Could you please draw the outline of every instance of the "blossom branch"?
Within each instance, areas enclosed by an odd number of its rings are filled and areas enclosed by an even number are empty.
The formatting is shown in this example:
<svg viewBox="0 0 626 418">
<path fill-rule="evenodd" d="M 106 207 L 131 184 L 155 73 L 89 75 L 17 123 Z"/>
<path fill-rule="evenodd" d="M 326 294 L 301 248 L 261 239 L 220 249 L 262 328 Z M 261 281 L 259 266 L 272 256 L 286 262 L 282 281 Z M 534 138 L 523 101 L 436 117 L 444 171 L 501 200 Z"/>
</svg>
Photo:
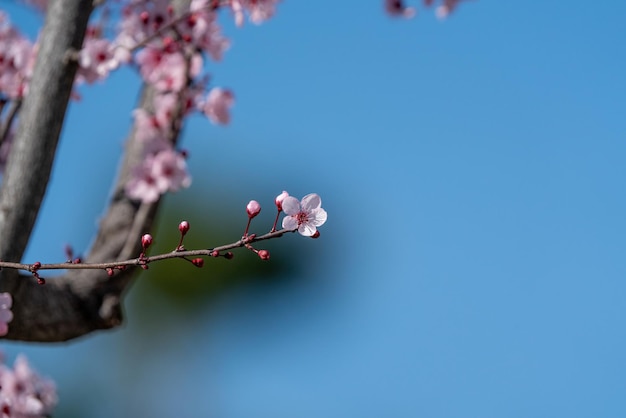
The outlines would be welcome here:
<svg viewBox="0 0 626 418">
<path fill-rule="evenodd" d="M 0 261 L 0 268 L 6 268 L 34 272 L 44 270 L 75 270 L 84 269 L 99 270 L 115 269 L 124 270 L 119 267 L 134 266 L 144 266 L 153 262 L 176 258 L 181 258 L 199 256 L 207 256 L 214 257 L 224 251 L 248 246 L 256 242 L 267 240 L 280 237 L 289 232 L 296 232 L 296 230 L 283 229 L 278 231 L 272 232 L 259 236 L 253 234 L 242 238 L 232 243 L 208 249 L 186 250 L 176 249 L 172 252 L 120 261 L 107 262 L 103 263 L 77 263 L 67 262 L 63 263 L 43 264 L 39 263 L 29 264 Z"/>
<path fill-rule="evenodd" d="M 133 52 L 148 45 L 152 41 L 164 35 L 170 30 L 176 31 L 176 26 L 188 19 L 196 12 L 203 10 L 207 10 L 214 11 L 222 7 L 229 5 L 230 0 L 212 0 L 210 3 L 202 7 L 192 10 L 187 10 L 180 15 L 168 21 L 158 28 L 157 30 L 135 44 L 136 45 L 128 46 L 117 45 L 116 47 L 122 48 L 126 48 L 129 52 Z"/>
</svg>

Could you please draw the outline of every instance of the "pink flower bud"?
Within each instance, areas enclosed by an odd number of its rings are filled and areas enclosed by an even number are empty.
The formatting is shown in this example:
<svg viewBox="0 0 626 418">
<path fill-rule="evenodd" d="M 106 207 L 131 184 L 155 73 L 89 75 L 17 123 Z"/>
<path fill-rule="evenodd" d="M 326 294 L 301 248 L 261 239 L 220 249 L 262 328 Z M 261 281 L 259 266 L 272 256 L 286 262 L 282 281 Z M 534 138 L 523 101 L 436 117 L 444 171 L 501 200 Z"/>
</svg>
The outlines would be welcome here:
<svg viewBox="0 0 626 418">
<path fill-rule="evenodd" d="M 178 228 L 181 233 L 183 236 L 188 232 L 190 228 L 190 224 L 186 221 L 181 221 L 178 227 Z"/>
<path fill-rule="evenodd" d="M 38 261 L 36 262 L 32 265 L 32 271 L 34 272 L 40 269 L 41 267 L 41 262 Z"/>
<path fill-rule="evenodd" d="M 204 263 L 204 259 L 200 258 L 196 258 L 192 260 L 192 262 L 195 266 L 200 268 L 203 267 Z"/>
<path fill-rule="evenodd" d="M 259 257 L 263 260 L 269 260 L 270 258 L 270 254 L 268 250 L 266 250 L 262 249 L 264 250 L 259 250 L 258 253 Z"/>
<path fill-rule="evenodd" d="M 141 240 L 142 246 L 144 249 L 144 250 L 149 247 L 152 243 L 153 242 L 153 238 L 150 234 L 146 234 L 142 236 Z"/>
<path fill-rule="evenodd" d="M 40 285 L 45 285 L 46 282 L 44 278 L 38 277 L 37 278 L 37 283 Z"/>
<path fill-rule="evenodd" d="M 261 210 L 261 206 L 260 205 L 257 201 L 253 200 L 251 200 L 246 207 L 246 210 L 249 217 L 251 219 L 255 217 L 259 214 Z"/>
<path fill-rule="evenodd" d="M 219 257 L 219 255 L 220 255 L 218 251 L 215 250 L 211 252 L 211 256 L 215 258 Z"/>
<path fill-rule="evenodd" d="M 278 211 L 282 211 L 282 203 L 284 199 L 288 196 L 289 196 L 288 192 L 284 191 L 282 193 L 275 198 L 275 203 L 278 209 Z"/>
<path fill-rule="evenodd" d="M 106 271 L 108 276 L 111 277 L 115 274 L 114 273 L 113 269 L 109 268 L 107 268 Z"/>
</svg>

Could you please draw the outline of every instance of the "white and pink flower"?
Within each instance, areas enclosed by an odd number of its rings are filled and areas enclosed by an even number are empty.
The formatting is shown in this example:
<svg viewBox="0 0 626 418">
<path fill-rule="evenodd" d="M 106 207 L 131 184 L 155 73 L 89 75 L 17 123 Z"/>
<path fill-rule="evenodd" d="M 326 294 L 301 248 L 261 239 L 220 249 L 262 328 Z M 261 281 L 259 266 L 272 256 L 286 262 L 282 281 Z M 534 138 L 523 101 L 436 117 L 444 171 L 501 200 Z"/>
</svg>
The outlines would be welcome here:
<svg viewBox="0 0 626 418">
<path fill-rule="evenodd" d="M 204 104 L 202 109 L 206 116 L 215 124 L 228 124 L 230 121 L 230 109 L 234 103 L 234 95 L 231 90 L 217 87 L 210 91 Z"/>
<path fill-rule="evenodd" d="M 316 232 L 318 227 L 324 224 L 327 219 L 327 214 L 325 210 L 321 208 L 321 198 L 316 194 L 307 194 L 301 201 L 291 196 L 285 197 L 282 202 L 282 208 L 287 216 L 283 220 L 282 224 L 283 228 L 290 230 L 297 230 L 302 236 L 313 236 Z"/>
<path fill-rule="evenodd" d="M 142 164 L 136 168 L 126 187 L 126 192 L 129 197 L 147 203 L 155 202 L 164 193 L 177 191 L 181 188 L 189 187 L 191 183 L 191 178 L 189 174 L 185 158 L 182 154 L 171 148 L 165 148 L 155 153 L 147 155 Z"/>
</svg>

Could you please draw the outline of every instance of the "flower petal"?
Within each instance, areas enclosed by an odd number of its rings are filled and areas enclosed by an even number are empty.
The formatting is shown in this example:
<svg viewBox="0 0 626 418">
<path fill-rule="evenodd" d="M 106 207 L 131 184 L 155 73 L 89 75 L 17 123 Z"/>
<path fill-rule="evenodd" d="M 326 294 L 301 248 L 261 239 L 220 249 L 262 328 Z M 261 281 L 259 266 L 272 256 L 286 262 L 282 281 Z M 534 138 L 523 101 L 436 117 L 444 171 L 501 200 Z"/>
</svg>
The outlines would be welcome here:
<svg viewBox="0 0 626 418">
<path fill-rule="evenodd" d="M 7 323 L 11 322 L 14 316 L 11 310 L 0 310 L 0 323 Z"/>
<path fill-rule="evenodd" d="M 301 224 L 298 229 L 298 231 L 301 235 L 306 236 L 311 236 L 315 233 L 317 229 L 312 223 L 308 222 Z"/>
<path fill-rule="evenodd" d="M 286 196 L 282 203 L 282 208 L 284 212 L 288 215 L 295 215 L 300 212 L 300 202 L 295 198 L 291 196 Z"/>
<path fill-rule="evenodd" d="M 283 228 L 286 229 L 290 230 L 294 230 L 298 228 L 298 223 L 296 218 L 291 216 L 288 216 L 283 219 L 282 224 Z"/>
<path fill-rule="evenodd" d="M 301 204 L 303 211 L 307 212 L 311 212 L 313 210 L 321 207 L 321 199 L 318 194 L 313 193 L 307 195 L 302 199 Z"/>
<path fill-rule="evenodd" d="M 0 293 L 0 307 L 2 307 L 6 309 L 10 309 L 12 305 L 12 297 L 10 293 L 6 292 L 2 293 Z"/>
<path fill-rule="evenodd" d="M 327 214 L 325 210 L 321 208 L 319 208 L 314 210 L 310 213 L 309 220 L 312 224 L 318 227 L 322 225 L 326 222 L 327 218 Z"/>
</svg>

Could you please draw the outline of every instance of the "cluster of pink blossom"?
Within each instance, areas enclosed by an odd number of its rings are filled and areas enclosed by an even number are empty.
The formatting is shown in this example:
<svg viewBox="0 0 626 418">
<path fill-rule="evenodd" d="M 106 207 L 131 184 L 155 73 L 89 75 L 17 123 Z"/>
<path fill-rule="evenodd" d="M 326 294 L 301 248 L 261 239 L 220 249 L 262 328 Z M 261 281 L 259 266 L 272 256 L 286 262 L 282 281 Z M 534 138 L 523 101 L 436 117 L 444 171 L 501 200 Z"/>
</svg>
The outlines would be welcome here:
<svg viewBox="0 0 626 418">
<path fill-rule="evenodd" d="M 49 416 L 58 401 L 54 383 L 50 380 L 39 376 L 30 366 L 24 356 L 21 355 L 16 358 L 12 369 L 3 364 L 0 364 L 0 415 L 3 417 L 23 417 L 36 418 Z"/>
<path fill-rule="evenodd" d="M 244 21 L 244 12 L 248 13 L 250 21 L 256 24 L 259 24 L 273 16 L 275 12 L 275 7 L 279 0 L 231 0 L 230 5 L 235 16 L 235 21 L 238 26 L 242 26 Z"/>
<path fill-rule="evenodd" d="M 223 36 L 217 21 L 217 13 L 220 7 L 229 6 L 239 22 L 244 10 L 248 11 L 253 21 L 258 22 L 272 15 L 275 1 L 223 2 L 212 0 L 193 0 L 186 12 L 176 14 L 167 0 L 132 0 L 123 8 L 119 34 L 109 46 L 103 46 L 100 54 L 88 54 L 92 56 L 107 57 L 110 62 L 102 73 L 130 57 L 119 53 L 111 52 L 119 49 L 136 52 L 134 60 L 144 81 L 156 90 L 151 110 L 139 109 L 134 112 L 137 136 L 146 143 L 147 152 L 144 160 L 134 172 L 126 188 L 127 196 L 145 202 L 153 202 L 166 192 L 188 187 L 191 181 L 183 153 L 174 149 L 171 138 L 173 129 L 193 111 L 201 112 L 215 124 L 226 124 L 230 123 L 230 109 L 234 103 L 234 95 L 230 89 L 214 87 L 205 95 L 208 77 L 202 73 L 206 56 L 219 61 L 230 42 Z"/>
<path fill-rule="evenodd" d="M 258 24 L 273 16 L 278 0 L 192 0 L 188 10 L 175 12 L 169 0 L 125 0 L 108 4 L 121 6 L 119 30 L 111 40 L 105 36 L 105 22 L 92 25 L 87 32 L 82 49 L 75 55 L 78 65 L 76 84 L 91 83 L 103 80 L 114 70 L 125 64 L 134 64 L 143 80 L 156 91 L 150 111 L 142 109 L 135 112 L 136 130 L 138 136 L 145 142 L 147 151 L 143 160 L 133 172 L 126 188 L 127 196 L 147 203 L 157 200 L 161 195 L 190 185 L 191 179 L 188 173 L 184 153 L 175 149 L 172 132 L 182 124 L 182 119 L 194 111 L 204 114 L 214 124 L 229 124 L 230 110 L 234 103 L 234 94 L 230 89 L 215 87 L 207 92 L 208 76 L 203 73 L 205 57 L 220 60 L 230 43 L 222 34 L 216 15 L 220 9 L 230 10 L 238 26 L 242 25 L 247 15 L 252 22 Z M 9 99 L 21 98 L 26 92 L 33 67 L 36 45 L 20 35 L 9 23 L 5 15 L 0 12 L 0 93 Z M 23 0 L 44 11 L 47 6 L 47 0 Z"/>
<path fill-rule="evenodd" d="M 409 18 L 415 16 L 416 12 L 415 8 L 407 6 L 403 0 L 384 0 L 385 11 L 391 16 Z M 441 19 L 448 17 L 457 7 L 462 0 L 441 0 L 441 3 L 436 7 L 435 12 L 436 16 Z M 423 0 L 424 6 L 430 7 L 435 4 L 435 0 Z"/>
<path fill-rule="evenodd" d="M 275 203 L 277 210 L 276 218 L 269 234 L 276 232 L 276 228 L 281 212 L 285 212 L 286 216 L 283 218 L 282 225 L 284 229 L 292 231 L 298 231 L 301 235 L 317 239 L 320 235 L 317 228 L 325 223 L 327 219 L 327 214 L 325 210 L 321 208 L 321 198 L 316 194 L 308 194 L 300 201 L 290 195 L 285 190 L 275 198 Z M 261 211 L 261 206 L 256 200 L 252 200 L 246 205 L 246 210 L 248 217 L 248 221 L 242 238 L 244 241 L 244 246 L 255 253 L 263 260 L 269 260 L 270 256 L 269 251 L 264 249 L 258 250 L 252 246 L 250 240 L 255 238 L 256 234 L 248 234 L 252 219 L 256 217 Z"/>
<path fill-rule="evenodd" d="M 0 11 L 0 93 L 7 99 L 17 99 L 23 97 L 27 89 L 27 84 L 32 72 L 34 60 L 34 48 L 32 43 L 20 34 L 14 26 L 12 26 L 6 14 Z"/>
</svg>

